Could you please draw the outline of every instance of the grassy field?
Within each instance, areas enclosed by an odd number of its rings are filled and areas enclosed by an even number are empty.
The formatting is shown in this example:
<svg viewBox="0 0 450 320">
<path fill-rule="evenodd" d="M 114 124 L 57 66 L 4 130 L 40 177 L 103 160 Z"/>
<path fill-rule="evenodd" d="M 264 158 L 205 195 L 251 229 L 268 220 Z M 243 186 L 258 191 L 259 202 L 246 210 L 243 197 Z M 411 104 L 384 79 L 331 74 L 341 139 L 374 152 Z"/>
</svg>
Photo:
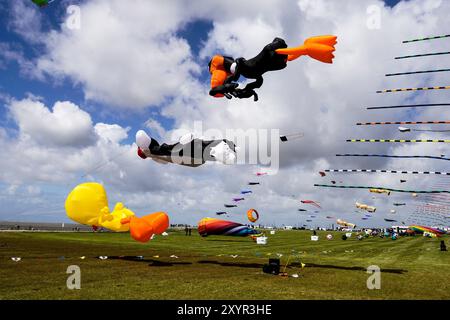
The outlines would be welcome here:
<svg viewBox="0 0 450 320">
<path fill-rule="evenodd" d="M 0 299 L 277 299 L 450 299 L 450 252 L 439 252 L 439 239 L 428 239 L 420 236 L 401 238 L 395 241 L 388 238 L 370 238 L 359 241 L 353 237 L 345 241 L 336 232 L 333 241 L 325 240 L 326 232 L 318 232 L 321 241 L 315 242 L 310 241 L 311 231 L 279 231 L 274 235 L 269 235 L 268 245 L 257 245 L 248 238 L 224 237 L 212 237 L 202 238 L 196 233 L 189 237 L 182 232 L 170 231 L 167 237 L 158 236 L 147 244 L 141 244 L 132 240 L 128 234 L 106 233 L 0 233 Z M 290 262 L 286 270 L 290 274 L 299 273 L 299 278 L 276 276 L 262 273 L 262 267 L 269 257 L 280 255 L 283 268 L 290 256 Z M 81 269 L 81 290 L 69 290 L 66 286 L 67 277 L 66 270 L 69 265 L 78 265 Z M 371 265 L 378 265 L 381 269 L 381 290 L 368 290 L 366 284 L 368 276 L 366 268 Z M 135 256 L 144 255 L 144 260 L 109 259 L 100 261 L 96 256 Z M 13 262 L 10 257 L 23 257 L 20 262 Z M 299 260 L 307 265 L 302 270 L 299 266 Z"/>
</svg>

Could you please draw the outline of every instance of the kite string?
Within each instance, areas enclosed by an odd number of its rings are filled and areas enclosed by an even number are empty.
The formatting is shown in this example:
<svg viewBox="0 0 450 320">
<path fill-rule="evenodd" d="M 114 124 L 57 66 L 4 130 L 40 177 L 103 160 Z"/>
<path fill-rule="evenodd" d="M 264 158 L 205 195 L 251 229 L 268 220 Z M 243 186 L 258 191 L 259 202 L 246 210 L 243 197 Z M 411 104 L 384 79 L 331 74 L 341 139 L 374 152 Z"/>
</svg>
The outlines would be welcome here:
<svg viewBox="0 0 450 320">
<path fill-rule="evenodd" d="M 336 154 L 336 156 L 341 157 L 377 157 L 396 158 L 407 158 L 405 159 L 414 158 L 421 158 L 430 159 L 445 160 L 449 161 L 450 159 L 450 158 L 441 157 L 435 156 L 404 156 L 388 155 L 368 154 Z"/>
<path fill-rule="evenodd" d="M 422 74 L 429 73 L 446 72 L 450 71 L 450 69 L 436 69 L 438 70 L 433 70 L 415 71 L 409 72 L 393 73 L 385 74 L 386 77 L 396 76 L 405 75 Z"/>
<path fill-rule="evenodd" d="M 407 43 L 423 41 L 433 40 L 445 38 L 450 37 L 450 35 L 442 35 L 438 36 L 434 36 L 422 38 L 420 38 L 409 40 L 405 40 L 401 42 L 403 43 Z"/>
<path fill-rule="evenodd" d="M 359 122 L 355 124 L 359 126 L 378 125 L 399 125 L 397 124 L 403 125 L 407 125 L 426 124 L 450 124 L 450 121 L 444 120 L 441 120 L 437 121 L 400 121 L 380 122 L 364 122 L 366 123 Z"/>
<path fill-rule="evenodd" d="M 81 178 L 83 178 L 92 173 L 98 170 L 106 165 L 120 156 L 121 156 L 130 150 L 127 149 L 117 154 L 111 158 L 104 161 L 92 169 L 88 171 L 84 172 L 86 173 L 82 175 Z"/>
<path fill-rule="evenodd" d="M 441 55 L 445 55 L 450 54 L 450 52 L 438 52 L 436 53 L 431 53 L 421 54 L 411 55 L 395 57 L 395 59 L 403 59 L 419 57 L 432 56 Z"/>
<path fill-rule="evenodd" d="M 445 106 L 450 106 L 450 103 L 440 103 L 436 104 L 421 104 L 403 105 L 383 106 L 366 107 L 366 109 L 371 110 L 387 109 L 406 108 L 413 108 L 426 107 Z"/>
<path fill-rule="evenodd" d="M 347 139 L 346 142 L 353 142 L 351 143 L 358 142 L 368 142 L 372 143 L 376 142 L 385 143 L 450 143 L 450 140 L 434 139 Z"/>
<path fill-rule="evenodd" d="M 382 173 L 403 174 L 415 174 L 413 175 L 423 174 L 446 175 L 450 175 L 450 172 L 427 171 L 412 171 L 396 170 L 374 169 L 326 169 L 325 172 L 338 173 Z"/>
<path fill-rule="evenodd" d="M 429 194 L 436 193 L 450 193 L 450 190 L 431 190 L 427 191 L 421 190 L 405 190 L 397 189 L 382 187 L 362 186 L 354 186 L 336 185 L 316 184 L 314 184 L 315 187 L 319 187 L 338 188 L 359 189 L 380 189 L 394 192 L 409 193 L 422 193 L 426 194 L 431 193 Z"/>
<path fill-rule="evenodd" d="M 428 87 L 410 88 L 390 89 L 379 90 L 375 92 L 377 93 L 391 93 L 398 92 L 413 91 L 417 91 L 436 90 L 446 90 L 450 89 L 450 86 L 436 86 L 432 87 Z"/>
</svg>

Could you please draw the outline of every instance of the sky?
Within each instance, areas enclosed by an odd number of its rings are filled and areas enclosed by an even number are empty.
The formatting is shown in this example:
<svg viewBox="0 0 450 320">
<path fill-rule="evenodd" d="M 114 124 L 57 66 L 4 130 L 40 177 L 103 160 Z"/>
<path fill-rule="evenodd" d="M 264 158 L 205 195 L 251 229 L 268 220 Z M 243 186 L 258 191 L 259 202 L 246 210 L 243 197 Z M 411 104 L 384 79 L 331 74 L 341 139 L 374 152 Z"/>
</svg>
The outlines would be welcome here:
<svg viewBox="0 0 450 320">
<path fill-rule="evenodd" d="M 364 153 L 402 155 L 449 155 L 446 144 L 382 144 L 346 143 L 350 138 L 419 139 L 447 139 L 445 133 L 416 132 L 400 133 L 395 126 L 361 127 L 356 122 L 387 121 L 420 121 L 447 120 L 450 113 L 445 107 L 369 111 L 366 106 L 449 102 L 448 90 L 422 92 L 375 94 L 376 90 L 409 87 L 449 85 L 446 73 L 385 77 L 386 73 L 449 68 L 449 56 L 394 60 L 396 56 L 450 50 L 448 39 L 402 44 L 404 40 L 449 33 L 444 27 L 450 12 L 450 2 L 438 0 L 381 1 L 355 0 L 335 1 L 321 0 L 221 2 L 185 1 L 56 0 L 46 8 L 37 8 L 30 0 L 0 2 L 0 149 L 0 221 L 68 222 L 64 209 L 65 197 L 77 184 L 89 181 L 101 182 L 107 190 L 110 208 L 120 200 L 138 215 L 159 211 L 168 212 L 171 223 L 194 224 L 203 218 L 228 209 L 225 219 L 246 223 L 246 210 L 256 208 L 260 213 L 260 223 L 265 225 L 330 226 L 338 218 L 366 227 L 389 226 L 385 218 L 411 223 L 420 218 L 427 224 L 435 214 L 421 209 L 425 203 L 438 203 L 434 198 L 405 194 L 377 195 L 364 190 L 314 188 L 314 183 L 378 186 L 395 188 L 428 190 L 446 187 L 448 177 L 381 174 L 328 174 L 323 178 L 317 173 L 326 169 L 371 169 L 449 171 L 445 160 L 335 157 L 339 153 Z M 173 142 L 180 130 L 193 131 L 200 122 L 204 132 L 213 129 L 223 133 L 230 129 L 278 130 L 282 134 L 302 132 L 304 138 L 279 144 L 279 168 L 275 170 L 260 163 L 229 166 L 213 163 L 194 168 L 143 160 L 136 155 L 135 133 L 142 128 L 160 142 Z M 217 99 L 209 96 L 208 60 L 215 54 L 251 58 L 276 37 L 283 37 L 290 47 L 300 45 L 308 36 L 333 34 L 338 36 L 334 64 L 328 65 L 304 56 L 290 63 L 285 70 L 265 74 L 257 103 L 250 99 Z M 362 220 L 366 212 L 356 211 L 355 202 L 377 206 L 377 211 L 367 220 Z M 235 209 L 223 208 L 244 189 L 253 190 Z M 300 204 L 304 199 L 319 201 L 322 209 Z M 403 207 L 393 207 L 394 202 L 408 203 Z M 266 176 L 256 177 L 258 171 L 269 172 Z M 262 184 L 250 187 L 246 184 L 256 181 Z"/>
</svg>

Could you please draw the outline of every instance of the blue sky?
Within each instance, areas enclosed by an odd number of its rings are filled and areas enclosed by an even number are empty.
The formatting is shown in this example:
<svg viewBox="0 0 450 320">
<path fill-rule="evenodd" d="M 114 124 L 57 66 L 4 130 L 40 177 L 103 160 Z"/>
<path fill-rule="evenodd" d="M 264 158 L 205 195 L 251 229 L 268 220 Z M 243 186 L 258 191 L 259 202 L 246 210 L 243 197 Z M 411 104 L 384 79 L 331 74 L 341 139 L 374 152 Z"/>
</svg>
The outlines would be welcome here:
<svg viewBox="0 0 450 320">
<path fill-rule="evenodd" d="M 341 107 L 360 120 L 368 115 L 346 109 L 376 103 L 402 103 L 400 96 L 379 97 L 371 92 L 385 86 L 415 85 L 424 78 L 405 78 L 390 83 L 381 77 L 391 63 L 386 60 L 410 50 L 433 50 L 444 49 L 443 43 L 417 45 L 417 49 L 397 46 L 400 40 L 418 35 L 404 21 L 420 20 L 420 13 L 404 12 L 396 13 L 388 7 L 394 7 L 399 1 L 386 1 L 385 15 L 389 26 L 401 21 L 401 34 L 390 34 L 386 28 L 369 33 L 374 42 L 368 40 L 364 28 L 356 36 L 350 22 L 331 11 L 341 9 L 327 0 L 323 2 L 329 9 L 317 12 L 315 3 L 306 0 L 284 4 L 287 8 L 280 12 L 264 6 L 252 17 L 250 6 L 237 13 L 226 6 L 219 13 L 205 5 L 195 4 L 192 12 L 180 12 L 168 5 L 159 15 L 167 14 L 156 38 L 168 35 L 175 44 L 171 44 L 179 64 L 168 70 L 185 75 L 185 79 L 162 79 L 156 67 L 155 76 L 142 76 L 136 67 L 136 77 L 130 70 L 130 78 L 124 79 L 123 92 L 116 95 L 124 100 L 116 106 L 112 97 L 117 92 L 99 84 L 97 78 L 108 81 L 109 69 L 99 68 L 104 74 L 96 77 L 88 67 L 80 72 L 70 69 L 70 61 L 55 61 L 61 57 L 48 50 L 55 43 L 59 53 L 66 53 L 67 38 L 79 42 L 75 48 L 83 51 L 84 35 L 79 38 L 63 33 L 60 26 L 66 17 L 66 7 L 71 4 L 80 4 L 88 13 L 97 9 L 89 3 L 107 4 L 101 1 L 56 1 L 46 8 L 38 9 L 29 1 L 22 0 L 22 5 L 12 1 L 0 3 L 0 48 L 6 49 L 0 57 L 0 127 L 8 134 L 4 144 L 11 148 L 28 148 L 23 139 L 29 139 L 36 149 L 32 155 L 49 152 L 49 159 L 84 154 L 88 163 L 65 164 L 64 169 L 55 168 L 55 177 L 33 175 L 23 168 L 24 176 L 3 178 L 0 182 L 1 220 L 11 219 L 4 207 L 17 213 L 13 218 L 19 220 L 68 220 L 60 213 L 65 195 L 76 182 L 82 181 L 81 176 L 99 165 L 106 164 L 104 168 L 95 172 L 91 178 L 110 184 L 115 194 L 110 198 L 118 201 L 121 195 L 129 199 L 130 206 L 137 210 L 160 210 L 171 190 L 174 204 L 166 210 L 178 211 L 174 221 L 194 223 L 199 211 L 221 211 L 223 203 L 242 187 L 228 180 L 232 177 L 240 183 L 251 178 L 250 172 L 258 168 L 234 168 L 229 171 L 202 169 L 195 171 L 171 167 L 167 169 L 138 161 L 132 148 L 135 131 L 145 127 L 152 135 L 158 135 L 156 128 L 146 127 L 147 120 L 154 120 L 167 134 L 177 126 L 188 127 L 196 120 L 221 128 L 254 125 L 291 131 L 310 127 L 310 136 L 326 136 L 322 142 L 307 140 L 282 151 L 283 170 L 266 191 L 274 197 L 272 203 L 267 203 L 267 212 L 280 212 L 283 223 L 288 224 L 292 220 L 287 212 L 294 205 L 282 195 L 296 193 L 304 197 L 317 197 L 312 187 L 319 166 L 329 166 L 338 144 L 333 142 L 339 132 L 343 139 L 353 135 L 366 134 L 334 123 L 332 112 L 314 112 Z M 337 65 L 332 73 L 320 65 L 300 62 L 283 74 L 269 75 L 262 90 L 262 98 L 256 107 L 246 101 L 218 101 L 208 97 L 207 55 L 222 50 L 230 54 L 241 55 L 252 54 L 281 31 L 287 39 L 298 38 L 293 30 L 301 30 L 302 37 L 336 30 L 367 41 L 364 45 L 350 45 L 343 39 L 342 49 L 352 55 L 361 54 L 361 66 Z M 119 126 L 118 133 L 129 133 L 122 139 L 111 142 L 110 153 L 103 154 L 104 142 L 97 142 L 98 159 L 93 159 L 89 146 L 84 150 L 62 147 L 58 149 L 53 145 L 39 147 L 39 139 L 29 138 L 19 126 L 35 129 L 33 124 L 23 124 L 11 111 L 11 99 L 15 101 L 31 100 L 40 101 L 50 110 L 57 101 L 67 101 L 76 105 L 84 116 L 89 115 L 93 127 L 99 123 Z M 356 26 L 365 21 L 365 3 L 353 6 L 347 4 L 342 7 Z M 189 185 L 198 183 L 206 190 L 217 184 L 218 191 L 210 195 L 223 198 L 203 203 L 202 191 L 182 190 L 183 183 Z M 112 179 L 114 170 L 123 172 L 132 182 L 148 175 L 140 189 Z M 135 66 L 123 55 L 112 68 L 111 75 L 128 76 L 121 68 L 121 62 L 128 68 Z M 347 89 L 343 85 L 347 80 L 360 86 L 359 94 L 351 98 L 343 93 Z M 40 79 L 35 78 L 38 73 L 37 62 L 44 62 L 51 66 L 53 72 L 43 72 Z M 421 21 L 424 34 L 434 34 L 438 28 L 431 23 Z M 422 7 L 423 15 L 437 16 L 439 1 L 435 0 L 436 8 Z M 320 105 L 321 108 L 310 107 L 297 114 L 299 107 L 294 103 L 297 98 L 308 105 Z M 30 158 L 31 170 L 46 172 L 47 167 Z M 244 25 L 255 34 L 244 33 L 232 41 L 229 33 L 242 31 Z M 158 89 L 151 88 L 166 80 L 174 87 L 175 95 L 163 86 Z M 309 122 L 307 117 L 326 119 L 330 122 L 326 128 L 321 127 L 325 120 L 318 123 Z M 372 67 L 362 58 L 363 54 L 372 55 L 368 59 L 384 64 Z M 423 114 L 405 112 L 396 114 L 406 120 Z M 339 206 L 331 197 L 322 200 L 330 203 L 330 209 L 333 213 Z M 135 100 L 129 92 L 137 88 L 144 98 Z M 283 82 L 291 84 L 285 91 L 296 97 L 279 93 Z M 373 162 L 374 165 L 395 167 L 398 163 Z M 123 159 L 110 159 L 128 150 L 130 155 Z M 38 204 L 26 215 L 21 215 L 34 201 Z M 295 181 L 290 189 L 281 185 L 281 181 Z M 175 176 L 181 177 L 182 183 L 166 182 Z M 139 89 L 148 85 L 154 97 Z M 410 95 L 403 101 L 424 98 L 418 95 Z M 380 130 L 374 133 L 386 137 L 392 133 Z M 295 11 L 303 6 L 307 9 L 297 14 L 303 18 L 297 19 Z M 53 31 L 59 40 L 52 43 L 49 38 Z M 432 99 L 448 98 L 444 93 L 438 93 Z M 125 20 L 125 25 L 135 32 L 133 23 Z M 326 98 L 324 92 L 336 90 L 336 94 Z M 159 52 L 141 52 L 158 58 Z M 296 82 L 302 87 L 301 94 L 297 96 Z M 309 183 L 297 182 L 295 176 L 300 176 Z M 347 193 L 347 203 L 353 203 L 355 199 Z M 332 80 L 336 74 L 342 74 L 342 80 Z M 149 170 L 144 174 L 131 171 L 141 169 Z M 347 78 L 349 69 L 357 79 Z M 90 55 L 80 52 L 81 61 Z M 120 47 L 110 55 L 117 58 Z M 132 81 L 140 77 L 149 83 Z M 265 221 L 272 224 L 279 219 L 273 218 Z M 135 39 L 130 39 L 132 44 L 142 45 Z M 32 32 L 42 39 L 33 40 Z M 187 43 L 189 51 L 184 50 L 183 41 Z M 437 76 L 429 81 L 442 81 Z M 378 113 L 379 120 L 387 115 Z M 159 46 L 167 45 L 163 38 Z M 39 189 L 38 196 L 33 193 L 35 188 Z M 17 192 L 28 194 L 20 198 Z M 379 36 L 386 31 L 389 37 Z M 438 115 L 431 113 L 424 116 L 432 117 Z M 182 209 L 175 205 L 184 202 Z M 401 69 L 414 66 L 405 64 Z M 30 25 L 36 23 L 34 32 Z M 425 66 L 430 61 L 421 60 Z M 336 162 L 344 167 L 346 162 Z M 125 163 L 134 168 L 124 168 Z M 353 162 L 360 166 L 365 163 Z M 412 152 L 422 152 L 413 148 Z"/>
</svg>

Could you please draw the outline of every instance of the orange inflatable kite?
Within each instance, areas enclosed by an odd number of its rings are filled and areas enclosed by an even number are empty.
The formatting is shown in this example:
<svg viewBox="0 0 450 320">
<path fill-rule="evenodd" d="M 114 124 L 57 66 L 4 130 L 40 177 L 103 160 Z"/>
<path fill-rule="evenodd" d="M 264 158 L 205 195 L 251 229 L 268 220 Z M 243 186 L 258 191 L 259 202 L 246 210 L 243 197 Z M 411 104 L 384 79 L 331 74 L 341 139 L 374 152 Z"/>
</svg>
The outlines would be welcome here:
<svg viewBox="0 0 450 320">
<path fill-rule="evenodd" d="M 67 216 L 72 220 L 85 225 L 91 226 L 95 229 L 102 227 L 117 232 L 125 232 L 129 231 L 132 238 L 140 242 L 148 242 L 154 234 L 162 234 L 169 226 L 169 219 L 166 213 L 162 212 L 158 212 L 147 215 L 143 217 L 136 217 L 134 213 L 120 202 L 116 204 L 112 212 L 109 210 L 107 197 L 105 189 L 101 184 L 94 182 L 79 184 L 70 192 L 66 200 L 65 205 Z"/>
<path fill-rule="evenodd" d="M 247 216 L 249 221 L 253 223 L 257 221 L 259 218 L 259 212 L 258 214 L 257 210 L 253 209 L 249 209 L 247 212 Z"/>
</svg>

